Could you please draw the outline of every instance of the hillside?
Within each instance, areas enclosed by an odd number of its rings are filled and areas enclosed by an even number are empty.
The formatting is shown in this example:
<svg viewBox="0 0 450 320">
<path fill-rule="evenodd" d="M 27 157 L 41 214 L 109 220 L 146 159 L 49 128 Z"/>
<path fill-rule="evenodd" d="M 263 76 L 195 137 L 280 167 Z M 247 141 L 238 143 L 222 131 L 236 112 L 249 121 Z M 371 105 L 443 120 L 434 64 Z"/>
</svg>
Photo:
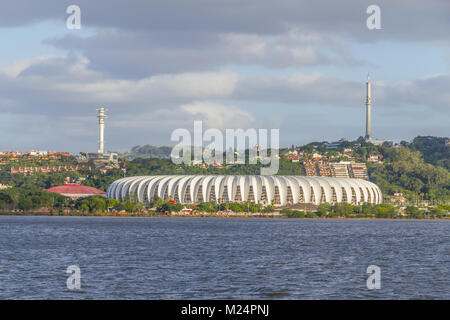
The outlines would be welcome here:
<svg viewBox="0 0 450 320">
<path fill-rule="evenodd" d="M 450 172 L 448 168 L 449 156 L 449 150 L 448 139 L 436 137 L 417 137 L 410 143 L 402 142 L 401 146 L 375 146 L 361 141 L 347 142 L 336 150 L 329 150 L 324 147 L 325 143 L 321 142 L 280 150 L 280 162 L 279 175 L 305 175 L 304 161 L 311 161 L 314 154 L 324 155 L 329 162 L 348 161 L 348 157 L 353 161 L 365 163 L 369 174 L 369 179 L 377 184 L 385 195 L 392 195 L 397 192 L 402 192 L 409 199 L 425 199 L 441 201 L 450 201 Z M 223 165 L 219 166 L 195 165 L 175 165 L 169 158 L 171 147 L 137 146 L 120 160 L 120 166 L 126 165 L 126 176 L 169 174 L 210 174 L 233 175 L 259 175 L 262 164 L 250 165 Z M 106 172 L 102 172 L 96 169 L 65 172 L 36 173 L 28 175 L 10 173 L 6 166 L 0 172 L 0 184 L 29 189 L 33 188 L 42 189 L 62 184 L 68 176 L 72 182 L 82 177 L 86 178 L 82 183 L 105 190 L 111 182 L 124 176 L 124 172 L 120 169 L 112 169 Z M 296 162 L 288 160 L 290 150 L 302 150 L 305 155 Z M 369 156 L 376 154 L 381 160 L 375 163 L 367 161 Z M 350 155 L 346 150 L 352 150 Z"/>
<path fill-rule="evenodd" d="M 150 158 L 165 159 L 169 159 L 171 151 L 172 151 L 172 147 L 166 146 L 160 146 L 160 147 L 149 145 L 142 146 L 135 146 L 131 149 L 129 153 L 122 154 L 120 158 L 131 160 L 138 158 Z"/>
<path fill-rule="evenodd" d="M 410 149 L 419 151 L 423 156 L 425 162 L 430 164 L 442 166 L 448 170 L 450 170 L 450 139 L 442 137 L 423 136 L 419 136 L 414 138 L 411 144 L 409 145 Z"/>
</svg>

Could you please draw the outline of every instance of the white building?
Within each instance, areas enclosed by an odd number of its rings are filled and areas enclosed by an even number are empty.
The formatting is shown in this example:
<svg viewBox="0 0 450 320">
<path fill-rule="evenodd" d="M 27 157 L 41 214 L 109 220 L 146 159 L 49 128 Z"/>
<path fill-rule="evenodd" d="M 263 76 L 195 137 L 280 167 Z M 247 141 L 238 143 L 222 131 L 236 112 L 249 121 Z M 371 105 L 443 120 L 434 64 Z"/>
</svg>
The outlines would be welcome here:
<svg viewBox="0 0 450 320">
<path fill-rule="evenodd" d="M 239 202 L 250 201 L 256 203 L 282 205 L 301 203 L 312 203 L 317 205 L 323 203 L 336 203 L 345 202 L 354 204 L 367 203 L 382 204 L 382 194 L 379 188 L 373 183 L 361 179 L 299 176 L 235 176 L 213 175 L 159 175 L 155 176 L 139 176 L 122 178 L 113 182 L 108 188 L 107 197 L 119 200 L 132 199 L 146 203 L 150 202 L 155 196 L 167 200 L 172 199 L 180 203 L 191 204 L 205 202 Z"/>
</svg>

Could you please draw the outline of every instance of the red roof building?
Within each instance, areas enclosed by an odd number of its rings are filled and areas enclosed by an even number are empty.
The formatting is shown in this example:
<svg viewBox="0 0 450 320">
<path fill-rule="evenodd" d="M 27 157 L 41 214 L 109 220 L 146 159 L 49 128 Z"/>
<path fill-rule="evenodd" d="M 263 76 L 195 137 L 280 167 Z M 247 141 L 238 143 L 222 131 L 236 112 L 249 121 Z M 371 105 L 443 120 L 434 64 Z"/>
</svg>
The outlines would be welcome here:
<svg viewBox="0 0 450 320">
<path fill-rule="evenodd" d="M 67 184 L 59 186 L 58 186 L 47 189 L 46 191 L 51 192 L 57 193 L 71 198 L 73 199 L 97 195 L 105 196 L 107 194 L 104 191 L 91 187 L 78 184 Z"/>
</svg>

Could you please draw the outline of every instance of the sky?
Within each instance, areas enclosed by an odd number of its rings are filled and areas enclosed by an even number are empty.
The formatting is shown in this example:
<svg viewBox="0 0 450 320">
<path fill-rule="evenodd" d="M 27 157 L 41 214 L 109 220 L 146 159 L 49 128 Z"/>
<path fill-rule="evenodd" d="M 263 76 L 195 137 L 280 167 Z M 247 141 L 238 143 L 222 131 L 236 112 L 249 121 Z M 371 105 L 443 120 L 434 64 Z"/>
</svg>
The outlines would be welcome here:
<svg viewBox="0 0 450 320">
<path fill-rule="evenodd" d="M 365 134 L 365 84 L 368 71 L 372 82 L 372 133 L 374 138 L 409 141 L 419 135 L 448 136 L 450 119 L 450 0 L 382 0 L 378 1 L 352 0 L 279 0 L 127 0 L 46 0 L 34 1 L 14 0 L 0 4 L 0 150 L 47 150 L 77 152 L 92 152 L 98 149 L 97 109 L 105 106 L 108 115 L 105 132 L 105 150 L 125 152 L 137 145 L 175 145 L 169 138 L 175 129 L 184 128 L 193 131 L 194 120 L 202 120 L 205 128 L 280 129 L 280 146 L 300 145 L 314 141 L 335 141 L 341 138 L 354 139 Z M 67 6 L 77 4 L 81 11 L 81 29 L 67 29 Z M 367 8 L 374 4 L 380 7 L 381 29 L 369 29 Z"/>
</svg>

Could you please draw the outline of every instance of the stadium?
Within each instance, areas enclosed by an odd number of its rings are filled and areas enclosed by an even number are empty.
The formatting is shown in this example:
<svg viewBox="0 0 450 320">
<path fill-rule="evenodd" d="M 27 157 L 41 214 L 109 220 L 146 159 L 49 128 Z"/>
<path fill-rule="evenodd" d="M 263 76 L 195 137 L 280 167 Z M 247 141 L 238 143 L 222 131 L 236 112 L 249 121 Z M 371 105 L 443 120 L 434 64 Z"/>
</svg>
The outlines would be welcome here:
<svg viewBox="0 0 450 320">
<path fill-rule="evenodd" d="M 122 178 L 113 182 L 107 189 L 107 197 L 122 200 L 130 199 L 145 203 L 149 203 L 153 198 L 157 197 L 185 204 L 192 204 L 204 202 L 251 202 L 265 204 L 273 204 L 279 206 L 291 205 L 299 203 L 309 203 L 317 205 L 324 203 L 331 204 L 345 202 L 353 204 L 371 203 L 376 204 L 382 203 L 382 193 L 376 184 L 361 179 L 299 176 L 235 176 L 213 175 L 157 175 L 153 176 L 139 176 Z"/>
</svg>

